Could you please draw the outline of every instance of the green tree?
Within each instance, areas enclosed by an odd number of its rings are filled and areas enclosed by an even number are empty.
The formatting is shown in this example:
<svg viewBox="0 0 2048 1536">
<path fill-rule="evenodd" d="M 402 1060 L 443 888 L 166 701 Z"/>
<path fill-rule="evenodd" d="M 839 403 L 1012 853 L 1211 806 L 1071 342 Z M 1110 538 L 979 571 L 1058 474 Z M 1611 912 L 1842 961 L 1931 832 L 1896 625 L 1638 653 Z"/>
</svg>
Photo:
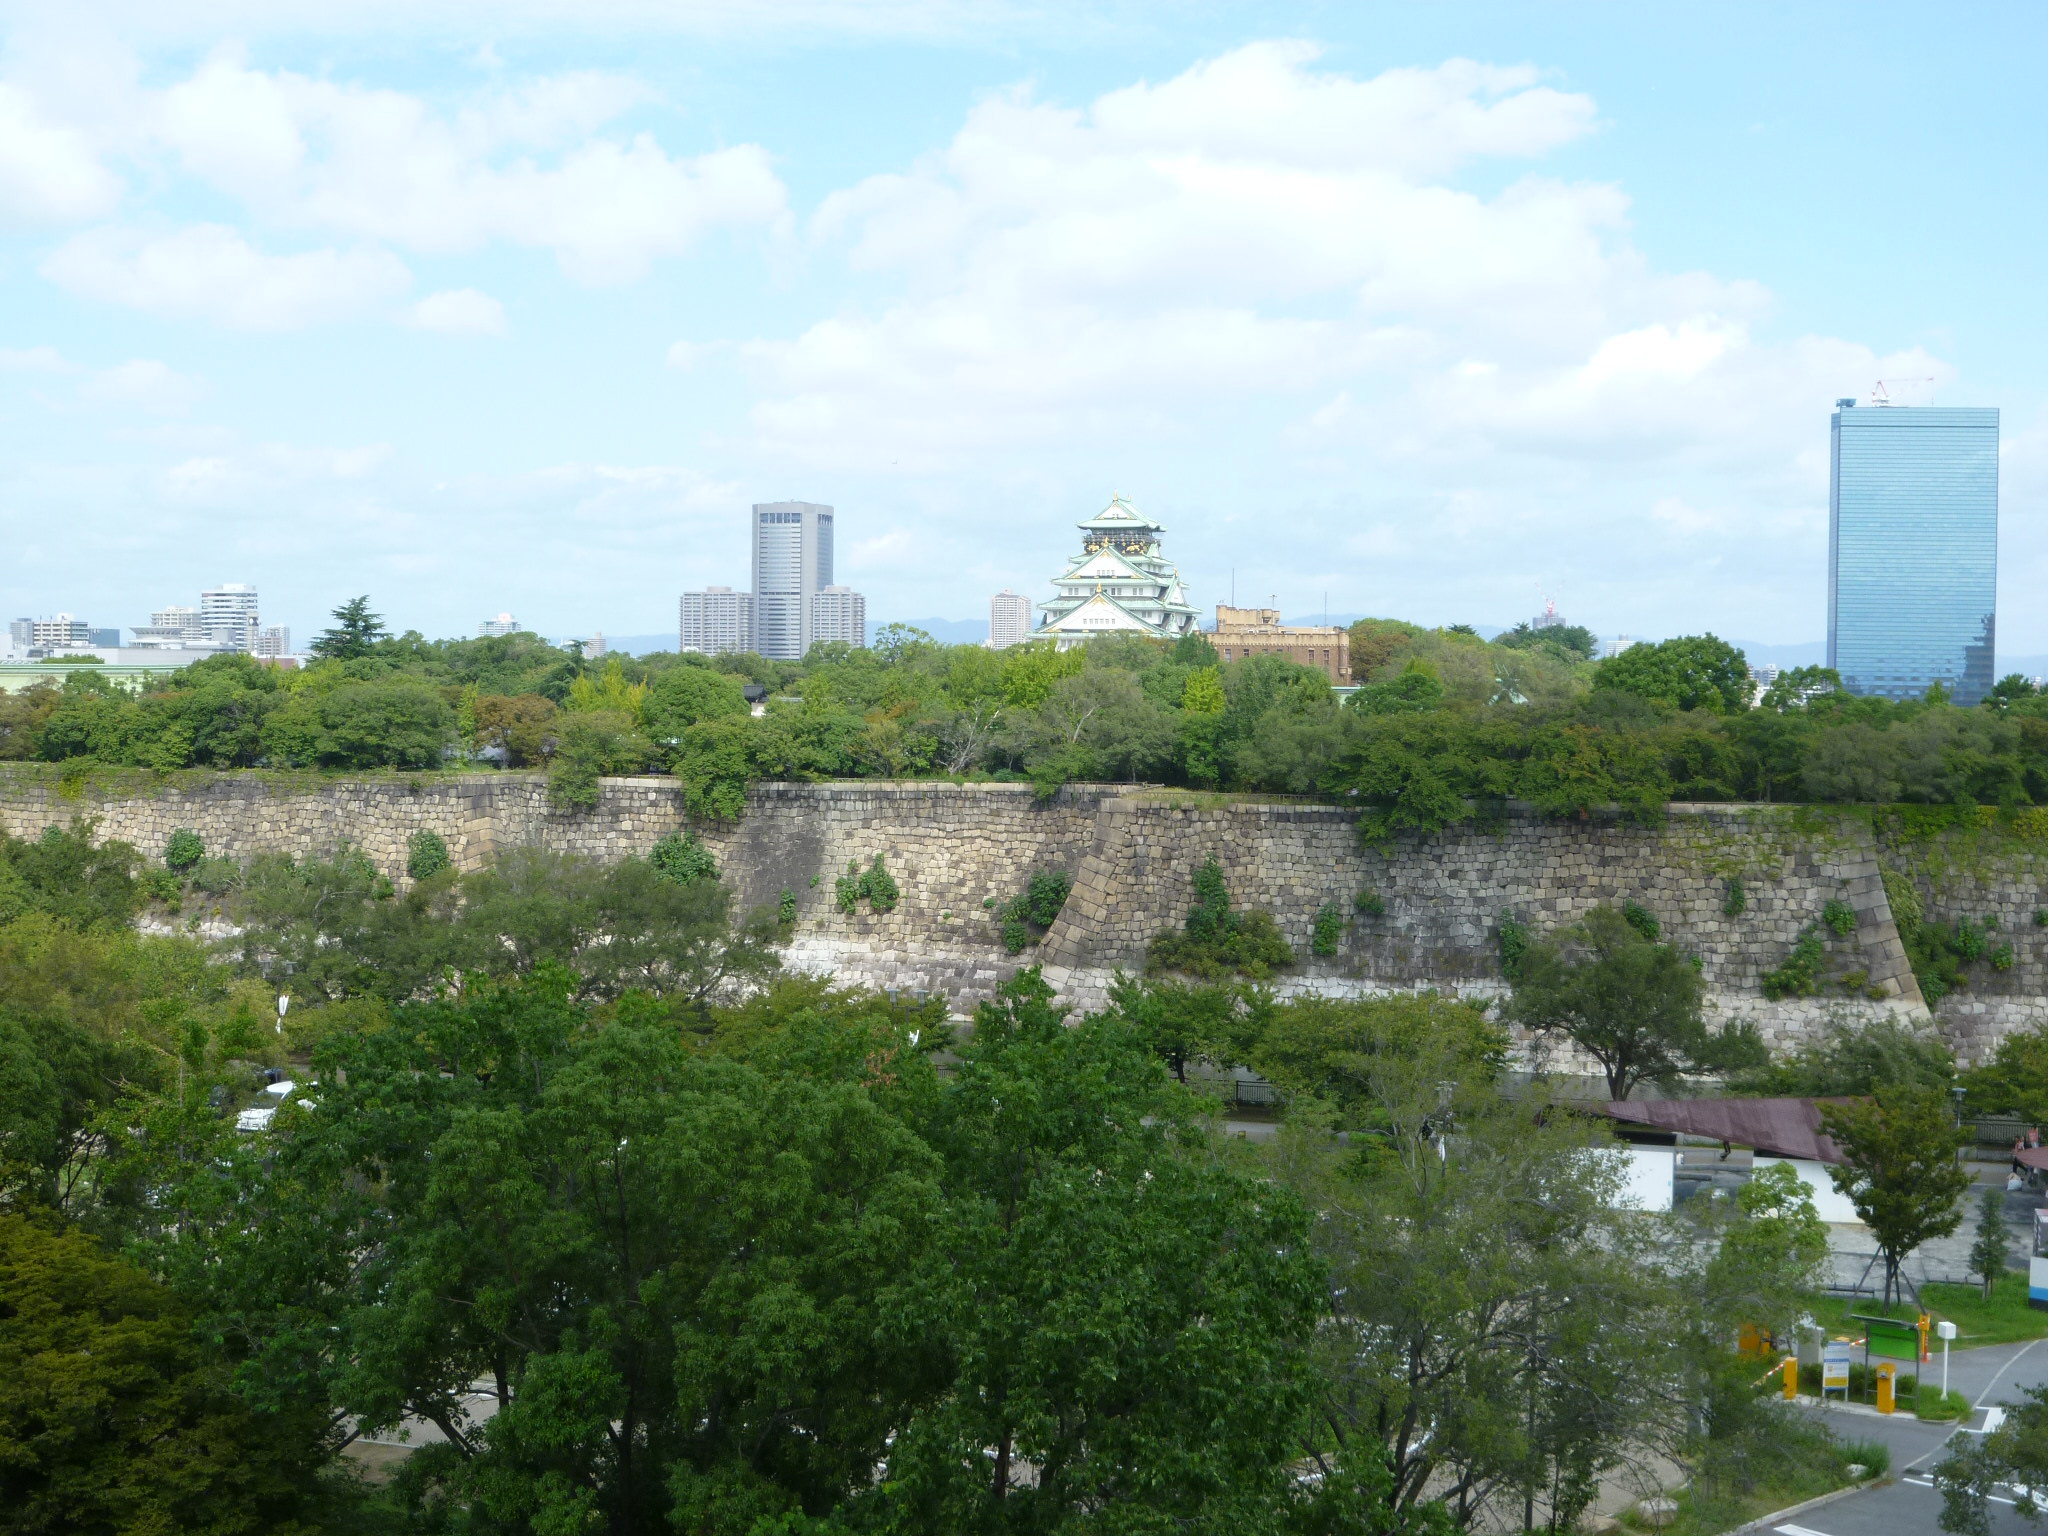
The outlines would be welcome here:
<svg viewBox="0 0 2048 1536">
<path fill-rule="evenodd" d="M 1099 1016 L 1068 1026 L 1036 971 L 1025 971 L 980 1009 L 957 1076 L 937 1106 L 932 1141 L 945 1154 L 947 1263 L 935 1270 L 914 1314 L 949 1342 L 941 1386 L 904 1428 L 874 1497 L 896 1531 L 1076 1532 L 1095 1528 L 1104 1509 L 1127 1508 L 1163 1530 L 1276 1529 L 1301 1496 L 1291 1469 L 1309 1426 L 1305 1352 L 1324 1304 L 1305 1211 L 1297 1201 L 1200 1156 L 1186 1108 L 1154 1057 L 1119 1019 Z"/>
<path fill-rule="evenodd" d="M 1995 1282 L 2004 1275 L 2010 1261 L 2012 1246 L 2012 1235 L 2005 1221 L 2003 1192 L 1995 1187 L 1984 1191 L 1979 1204 L 1979 1218 L 1969 1259 L 1970 1271 L 1981 1278 L 1984 1300 L 1991 1301 Z"/>
<path fill-rule="evenodd" d="M 1991 1536 L 1989 1501 L 2001 1481 L 2032 1491 L 2048 1486 L 2048 1387 L 2021 1387 L 2019 1404 L 2007 1408 L 2003 1425 L 1990 1435 L 1957 1434 L 1950 1440 L 1951 1454 L 1934 1469 L 1935 1480 L 1943 1495 L 1940 1527 L 1953 1536 Z M 2038 1518 L 2042 1500 L 2035 1493 L 2024 1494 L 2020 1512 Z"/>
<path fill-rule="evenodd" d="M 1858 1097 L 1870 1094 L 1878 1085 L 1903 1082 L 1929 1085 L 1947 1092 L 1956 1079 L 1953 1057 L 1939 1034 L 1890 1018 L 1855 1024 L 1833 1023 L 1819 1040 L 1810 1042 L 1790 1054 L 1738 1075 L 1731 1083 L 1731 1091 L 1762 1096 L 1813 1097 Z"/>
<path fill-rule="evenodd" d="M 194 1339 L 191 1316 L 165 1288 L 80 1233 L 55 1230 L 18 1214 L 0 1212 L 0 1526 L 12 1531 L 103 1532 L 203 1531 L 224 1536 L 310 1536 L 319 1527 L 315 1471 L 321 1459 L 320 1420 L 255 1412 L 231 1390 L 227 1372 L 203 1357 Z"/>
<path fill-rule="evenodd" d="M 1780 671 L 1759 700 L 1759 709 L 1781 714 L 1802 707 L 1814 698 L 1839 693 L 1842 687 L 1839 673 L 1831 668 L 1819 666 L 1801 666 Z"/>
<path fill-rule="evenodd" d="M 1574 1529 L 1604 1479 L 1672 1446 L 1682 1419 L 1684 1359 L 1665 1265 L 1645 1248 L 1652 1229 L 1614 1206 L 1618 1173 L 1597 1129 L 1536 1102 L 1506 1099 L 1483 1083 L 1458 1083 L 1456 1064 L 1423 1035 L 1408 1050 L 1393 1050 L 1339 1069 L 1355 1081 L 1350 1119 L 1376 1128 L 1347 1151 L 1314 1116 L 1290 1115 L 1270 1164 L 1276 1178 L 1317 1210 L 1316 1244 L 1327 1270 L 1332 1316 L 1316 1335 L 1328 1443 L 1352 1457 L 1383 1456 L 1390 1470 L 1387 1522 L 1365 1528 L 1393 1531 L 1439 1507 L 1461 1529 Z"/>
<path fill-rule="evenodd" d="M 323 631 L 313 640 L 309 650 L 317 657 L 339 661 L 355 660 L 369 655 L 387 636 L 381 617 L 370 611 L 367 595 L 350 599 L 332 613 L 334 626 Z"/>
<path fill-rule="evenodd" d="M 1859 1219 L 1870 1229 L 1886 1268 L 1883 1301 L 1888 1307 L 1898 1293 L 1900 1268 L 1905 1257 L 1927 1240 L 1952 1234 L 1963 1220 L 1959 1201 L 1971 1184 L 1971 1175 L 1957 1158 L 1968 1138 L 1956 1124 L 1947 1096 L 1932 1086 L 1904 1083 L 1879 1086 L 1870 1098 L 1843 1105 L 1821 1105 L 1822 1128 L 1842 1152 L 1845 1162 L 1829 1169 L 1831 1181 L 1853 1203 Z"/>
<path fill-rule="evenodd" d="M 749 708 L 737 678 L 704 666 L 677 666 L 662 673 L 652 682 L 644 707 L 647 735 L 659 742 L 675 742 L 684 730 L 701 721 L 747 715 Z"/>
<path fill-rule="evenodd" d="M 1730 1026 L 1717 1033 L 1709 1030 L 1702 1019 L 1702 982 L 1698 969 L 1673 946 L 1648 940 L 1619 909 L 1602 905 L 1554 939 L 1533 945 L 1521 963 L 1506 1016 L 1537 1032 L 1562 1036 L 1594 1058 L 1605 1072 L 1610 1097 L 1624 1100 L 1640 1081 L 1670 1084 L 1686 1073 L 1750 1064 L 1762 1051 L 1753 1033 Z"/>
<path fill-rule="evenodd" d="M 1737 714 L 1749 708 L 1750 680 L 1744 653 L 1711 634 L 1636 645 L 1601 663 L 1594 674 L 1594 689 L 1623 691 L 1682 710 L 1703 709 L 1716 714 Z"/>
</svg>

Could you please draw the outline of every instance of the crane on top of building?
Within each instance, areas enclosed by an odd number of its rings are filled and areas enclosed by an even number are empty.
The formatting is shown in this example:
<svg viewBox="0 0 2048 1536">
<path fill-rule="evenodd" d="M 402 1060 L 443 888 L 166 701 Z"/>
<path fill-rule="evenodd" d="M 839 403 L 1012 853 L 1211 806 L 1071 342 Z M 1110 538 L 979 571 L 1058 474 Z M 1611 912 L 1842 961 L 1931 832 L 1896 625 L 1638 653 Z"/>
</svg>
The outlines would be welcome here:
<svg viewBox="0 0 2048 1536">
<path fill-rule="evenodd" d="M 1933 377 L 1897 378 L 1876 380 L 1871 393 L 1872 405 L 1887 406 L 1897 404 L 1888 393 L 1887 385 L 1930 383 L 1937 382 Z"/>
</svg>

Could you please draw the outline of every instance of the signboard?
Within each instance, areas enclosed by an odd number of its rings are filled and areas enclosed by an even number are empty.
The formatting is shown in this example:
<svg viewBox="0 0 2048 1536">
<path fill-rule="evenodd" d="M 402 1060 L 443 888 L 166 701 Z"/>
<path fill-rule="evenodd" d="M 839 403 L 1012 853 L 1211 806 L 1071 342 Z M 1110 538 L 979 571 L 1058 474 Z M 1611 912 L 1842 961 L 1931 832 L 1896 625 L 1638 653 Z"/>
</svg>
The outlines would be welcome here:
<svg viewBox="0 0 2048 1536">
<path fill-rule="evenodd" d="M 1821 1382 L 1823 1394 L 1830 1390 L 1841 1390 L 1845 1392 L 1849 1389 L 1852 1342 L 1845 1339 L 1829 1339 L 1824 1341 L 1822 1348 L 1822 1367 Z"/>
<path fill-rule="evenodd" d="M 1852 1319 L 1865 1327 L 1865 1350 L 1869 1357 L 1919 1362 L 1922 1352 L 1921 1333 L 1916 1321 L 1852 1315 Z"/>
</svg>

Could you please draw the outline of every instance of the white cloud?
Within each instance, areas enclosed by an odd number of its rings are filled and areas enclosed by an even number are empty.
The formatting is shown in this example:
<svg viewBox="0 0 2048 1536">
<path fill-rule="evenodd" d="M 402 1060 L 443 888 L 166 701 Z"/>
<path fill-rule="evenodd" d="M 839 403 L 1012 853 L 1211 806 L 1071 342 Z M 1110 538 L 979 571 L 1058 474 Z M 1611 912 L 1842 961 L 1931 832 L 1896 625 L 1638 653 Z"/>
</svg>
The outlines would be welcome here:
<svg viewBox="0 0 2048 1536">
<path fill-rule="evenodd" d="M 1814 444 L 1828 401 L 1884 369 L 1942 375 L 1945 367 L 1917 353 L 1883 361 L 1856 343 L 1817 336 L 1768 345 L 1757 337 L 1771 300 L 1755 283 L 1654 270 L 1627 241 L 1627 199 L 1618 187 L 1527 172 L 1486 194 L 1449 178 L 1462 165 L 1531 162 L 1598 129 L 1593 101 L 1543 84 L 1535 70 L 1458 61 L 1360 79 L 1323 67 L 1312 44 L 1270 41 L 1237 49 L 1164 81 L 1113 89 L 1082 109 L 1042 102 L 1017 89 L 977 104 L 949 144 L 903 173 L 875 176 L 825 199 L 812 238 L 882 284 L 880 300 L 741 350 L 764 386 L 751 418 L 759 448 L 825 465 L 957 469 L 1008 452 L 1020 463 L 1056 444 L 1199 443 L 1222 422 L 1242 437 L 1260 412 L 1320 476 L 1409 475 L 1478 536 L 1505 515 L 1494 488 L 1513 485 L 1519 505 L 1580 498 L 1574 467 L 1599 455 L 1651 476 L 1701 470 L 1747 477 L 1750 489 L 1716 488 L 1713 506 L 1811 497 Z M 1656 504 L 1669 488 L 1649 485 L 1632 506 Z"/>
<path fill-rule="evenodd" d="M 715 229 L 775 231 L 787 225 L 786 194 L 765 150 L 755 145 L 728 146 L 692 156 L 671 156 L 648 132 L 599 134 L 646 97 L 644 86 L 621 76 L 587 72 L 540 79 L 444 114 L 416 95 L 250 68 L 235 51 L 223 49 L 162 95 L 156 130 L 192 174 L 244 202 L 265 219 L 436 254 L 468 252 L 497 240 L 545 249 L 579 282 L 606 283 L 637 279 L 655 259 L 686 254 Z"/>
<path fill-rule="evenodd" d="M 111 226 L 82 233 L 58 248 L 43 264 L 43 274 L 81 296 L 161 314 L 206 319 L 247 330 L 283 330 L 354 317 L 379 310 L 403 295 L 412 283 L 405 265 L 390 253 L 372 248 L 324 248 L 276 256 L 258 250 L 232 229 L 206 223 L 155 236 Z"/>
<path fill-rule="evenodd" d="M 59 373 L 70 371 L 76 366 L 70 363 L 52 346 L 40 345 L 24 349 L 0 349 L 0 370 L 12 372 Z"/>
<path fill-rule="evenodd" d="M 199 380 L 178 372 L 159 360 L 135 359 L 99 371 L 85 384 L 84 393 L 90 398 L 109 403 L 136 406 L 150 411 L 172 412 L 184 410 L 195 401 L 201 390 Z"/>
<path fill-rule="evenodd" d="M 90 141 L 76 129 L 50 120 L 28 94 L 13 84 L 0 82 L 0 220 L 16 223 L 72 223 L 106 214 L 117 204 L 121 193 L 121 181 L 101 163 Z"/>
<path fill-rule="evenodd" d="M 503 304 L 495 298 L 474 289 L 438 291 L 418 301 L 412 308 L 412 323 L 419 328 L 451 335 L 492 336 L 505 334 L 506 326 Z"/>
</svg>

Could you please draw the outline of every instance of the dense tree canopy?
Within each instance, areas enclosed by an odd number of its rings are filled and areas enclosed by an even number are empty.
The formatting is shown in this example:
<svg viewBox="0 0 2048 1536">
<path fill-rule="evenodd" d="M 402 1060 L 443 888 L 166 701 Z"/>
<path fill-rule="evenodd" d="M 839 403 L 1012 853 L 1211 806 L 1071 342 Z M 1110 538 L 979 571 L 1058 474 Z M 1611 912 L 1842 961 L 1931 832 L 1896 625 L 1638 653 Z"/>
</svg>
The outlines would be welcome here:
<svg viewBox="0 0 2048 1536">
<path fill-rule="evenodd" d="M 1593 661 L 1591 636 L 1579 628 L 1518 626 L 1487 643 L 1466 625 L 1434 630 L 1392 620 L 1363 620 L 1351 628 L 1357 693 L 1341 705 L 1322 674 L 1271 655 L 1224 663 L 1200 634 L 1166 645 L 1123 634 L 1062 653 L 1041 642 L 1004 649 L 941 645 L 915 629 L 889 625 L 870 649 L 822 643 L 800 664 L 744 655 L 586 658 L 529 634 L 445 642 L 388 633 L 363 598 L 342 606 L 308 668 L 284 672 L 239 655 L 210 658 L 135 696 L 89 670 L 0 699 L 0 757 L 167 768 L 424 769 L 477 762 L 550 769 L 557 804 L 592 806 L 604 775 L 672 772 L 698 815 L 736 817 L 752 780 L 980 775 L 1031 781 L 1047 794 L 1073 779 L 1135 780 L 1315 796 L 1357 804 L 1369 836 L 1441 828 L 1511 798 L 1566 816 L 1610 805 L 1647 813 L 1671 800 L 2048 805 L 2048 702 L 2020 677 L 2003 680 L 1979 709 L 1958 709 L 1939 697 L 1901 703 L 1847 696 L 1826 668 L 1790 669 L 1757 696 L 1741 653 L 1713 636 L 1680 637 Z M 742 684 L 768 690 L 764 714 L 751 714 Z"/>
</svg>

